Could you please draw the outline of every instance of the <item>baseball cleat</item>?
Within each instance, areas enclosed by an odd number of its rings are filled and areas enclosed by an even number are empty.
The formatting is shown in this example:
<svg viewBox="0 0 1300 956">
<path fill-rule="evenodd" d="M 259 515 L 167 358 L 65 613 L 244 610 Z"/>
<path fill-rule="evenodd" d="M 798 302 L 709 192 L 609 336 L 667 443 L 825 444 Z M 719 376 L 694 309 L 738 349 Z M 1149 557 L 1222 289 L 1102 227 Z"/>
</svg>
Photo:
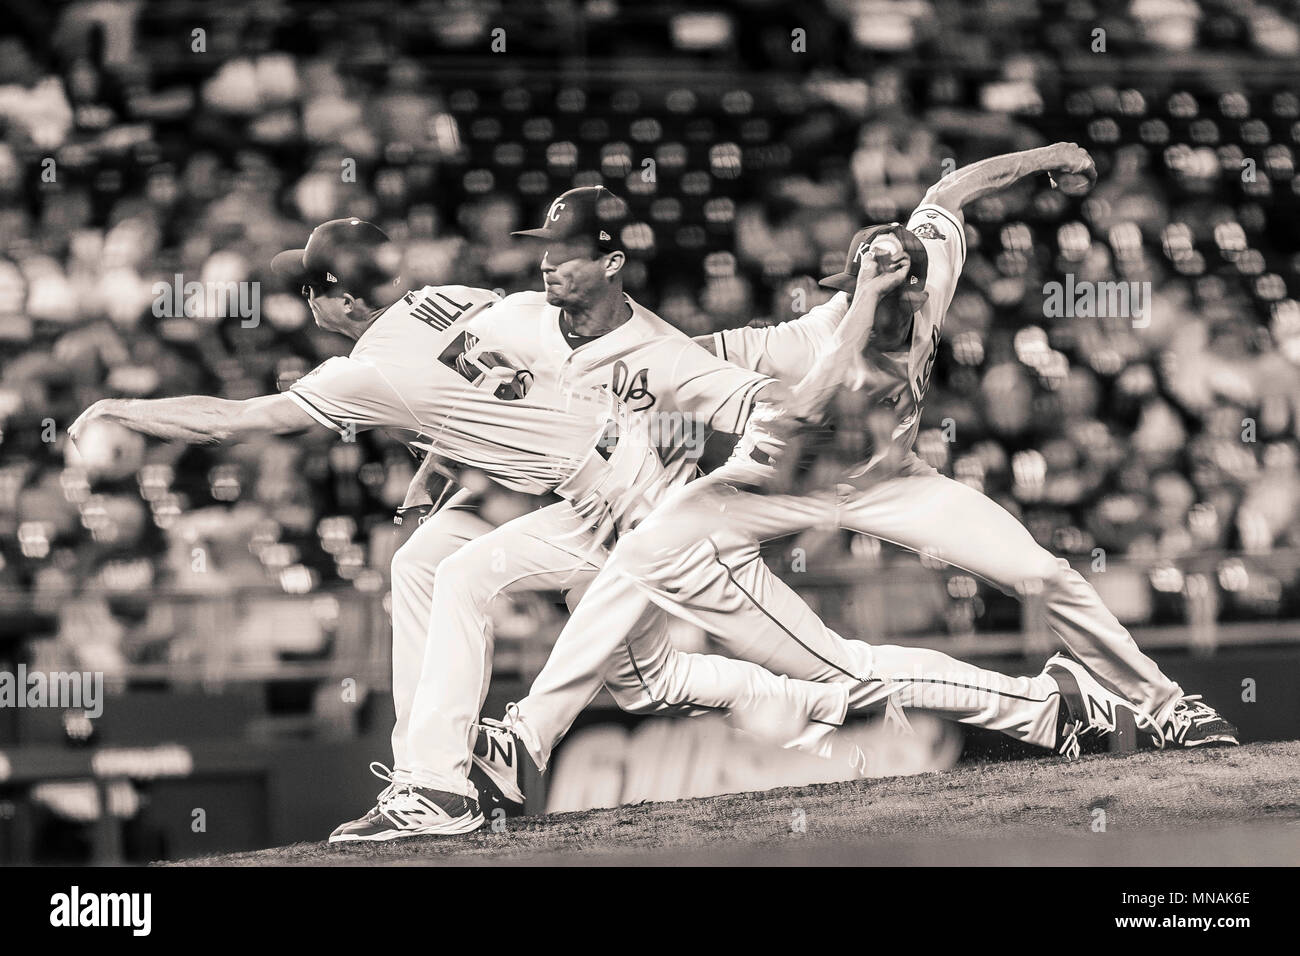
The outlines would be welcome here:
<svg viewBox="0 0 1300 956">
<path fill-rule="evenodd" d="M 520 773 L 524 749 L 518 737 L 511 728 L 509 722 L 483 718 L 478 727 L 478 734 L 473 751 L 473 765 L 483 773 L 506 801 L 522 805 L 525 799 L 520 781 Z"/>
<path fill-rule="evenodd" d="M 445 791 L 392 782 L 390 769 L 381 764 L 372 762 L 371 769 L 376 776 L 389 781 L 389 785 L 380 793 L 375 806 L 361 818 L 341 825 L 331 833 L 328 843 L 367 841 L 382 842 L 411 836 L 430 835 L 452 835 L 472 832 L 482 826 L 484 819 L 475 800 Z"/>
<path fill-rule="evenodd" d="M 1080 757 L 1080 737 L 1119 734 L 1129 741 L 1135 740 L 1137 723 L 1142 723 L 1154 726 L 1152 721 L 1135 706 L 1102 686 L 1082 664 L 1062 654 L 1056 654 L 1047 662 L 1044 671 L 1060 688 L 1061 705 L 1058 717 L 1056 752 L 1070 760 Z"/>
<path fill-rule="evenodd" d="M 1169 715 L 1161 725 L 1159 734 L 1153 734 L 1157 747 L 1176 746 L 1188 748 L 1206 746 L 1239 746 L 1239 730 L 1212 708 L 1203 702 L 1200 695 L 1185 695 L 1176 702 Z"/>
</svg>

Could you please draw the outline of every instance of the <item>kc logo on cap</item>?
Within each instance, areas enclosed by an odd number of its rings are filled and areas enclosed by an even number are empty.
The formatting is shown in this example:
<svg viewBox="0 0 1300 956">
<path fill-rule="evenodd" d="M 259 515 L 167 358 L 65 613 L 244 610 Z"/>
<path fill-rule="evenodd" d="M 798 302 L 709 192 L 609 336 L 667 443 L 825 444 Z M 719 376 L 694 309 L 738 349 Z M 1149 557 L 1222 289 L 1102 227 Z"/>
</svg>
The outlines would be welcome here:
<svg viewBox="0 0 1300 956">
<path fill-rule="evenodd" d="M 594 243 L 603 250 L 609 251 L 614 242 L 612 233 L 626 225 L 628 210 L 626 202 L 603 186 L 587 186 L 572 188 L 552 201 L 540 228 L 515 231 L 512 235 L 562 242 L 581 240 Z"/>
</svg>

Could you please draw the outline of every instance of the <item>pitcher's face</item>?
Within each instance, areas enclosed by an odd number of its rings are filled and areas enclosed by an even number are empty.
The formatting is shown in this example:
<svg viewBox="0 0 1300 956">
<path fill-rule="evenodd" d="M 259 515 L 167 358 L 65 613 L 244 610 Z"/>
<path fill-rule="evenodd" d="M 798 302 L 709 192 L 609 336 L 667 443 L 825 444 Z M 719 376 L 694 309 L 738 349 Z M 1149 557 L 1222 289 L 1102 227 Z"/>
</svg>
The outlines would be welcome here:
<svg viewBox="0 0 1300 956">
<path fill-rule="evenodd" d="M 605 257 L 596 250 L 593 243 L 554 243 L 547 246 L 541 262 L 541 268 L 548 304 L 564 308 L 575 307 L 586 303 L 594 299 L 594 294 L 605 281 Z"/>
</svg>

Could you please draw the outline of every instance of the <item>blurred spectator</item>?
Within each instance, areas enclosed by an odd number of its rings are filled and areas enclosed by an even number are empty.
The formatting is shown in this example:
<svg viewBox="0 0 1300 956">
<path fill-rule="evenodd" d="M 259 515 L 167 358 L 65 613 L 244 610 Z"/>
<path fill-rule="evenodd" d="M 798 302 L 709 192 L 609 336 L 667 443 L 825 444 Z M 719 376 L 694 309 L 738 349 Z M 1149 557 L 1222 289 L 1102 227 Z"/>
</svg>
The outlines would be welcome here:
<svg viewBox="0 0 1300 956">
<path fill-rule="evenodd" d="M 53 49 L 0 39 L 0 338 L 7 344 L 0 369 L 0 572 L 9 587 L 106 589 L 373 586 L 389 555 L 376 541 L 411 474 L 411 456 L 380 434 L 356 442 L 274 441 L 243 449 L 166 447 L 107 429 L 69 458 L 62 429 L 96 398 L 208 392 L 238 399 L 285 386 L 348 343 L 313 328 L 303 301 L 265 275 L 272 253 L 303 240 L 314 223 L 343 213 L 374 218 L 405 246 L 405 271 L 419 283 L 475 283 L 507 292 L 538 287 L 535 254 L 508 236 L 569 184 L 602 181 L 627 194 L 640 220 L 628 272 L 637 297 L 692 334 L 727 325 L 790 320 L 827 297 L 812 280 L 834 270 L 858 224 L 904 217 L 933 181 L 962 162 L 1052 139 L 1075 139 L 1094 152 L 1103 176 L 1094 194 L 1078 202 L 1033 181 L 968 209 L 969 262 L 950 312 L 919 447 L 939 467 L 1017 509 L 1048 547 L 1086 557 L 1093 549 L 1172 558 L 1207 549 L 1300 547 L 1300 255 L 1296 255 L 1300 99 L 1285 85 L 1174 89 L 1144 76 L 1075 82 L 1059 61 L 1088 54 L 1089 23 L 1105 22 L 1112 49 L 1144 52 L 1200 50 L 1286 58 L 1300 49 L 1290 4 L 1195 2 L 979 4 L 829 0 L 818 14 L 849 29 L 811 73 L 692 91 L 689 49 L 653 83 L 601 81 L 584 88 L 475 70 L 470 45 L 487 40 L 488 19 L 464 13 L 394 31 L 343 5 L 273 9 L 260 19 L 242 2 L 213 15 L 202 55 L 175 41 L 192 30 L 150 4 L 76 3 L 65 9 Z M 1151 283 L 1147 315 L 1049 314 L 1043 285 L 1068 275 L 1077 281 Z M 744 4 L 766 37 L 760 49 L 737 44 L 735 68 L 767 63 L 790 38 L 778 4 Z M 178 280 L 258 290 L 256 316 L 232 314 L 203 299 L 174 308 Z M 513 52 L 546 54 L 561 38 L 527 19 L 508 29 Z M 242 10 L 256 44 L 228 42 Z M 526 508 L 515 496 L 489 491 L 498 510 Z M 611 47 L 608 64 L 636 63 L 636 51 Z M 954 445 L 936 436 L 945 418 L 958 423 Z M 976 79 L 990 62 L 1002 67 L 995 84 Z"/>
</svg>

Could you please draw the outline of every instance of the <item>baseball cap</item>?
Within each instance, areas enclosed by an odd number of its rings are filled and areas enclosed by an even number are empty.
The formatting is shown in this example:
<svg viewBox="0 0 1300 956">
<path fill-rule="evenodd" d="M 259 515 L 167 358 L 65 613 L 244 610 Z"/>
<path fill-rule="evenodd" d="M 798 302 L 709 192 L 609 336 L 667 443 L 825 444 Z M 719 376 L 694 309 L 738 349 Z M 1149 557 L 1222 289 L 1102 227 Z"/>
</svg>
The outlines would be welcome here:
<svg viewBox="0 0 1300 956">
<path fill-rule="evenodd" d="M 860 229 L 852 238 L 846 258 L 844 271 L 821 279 L 819 285 L 850 293 L 855 290 L 862 259 L 874 240 L 884 234 L 891 233 L 897 237 L 910 260 L 909 273 L 905 284 L 923 289 L 928 271 L 928 255 L 921 240 L 898 223 L 878 224 Z"/>
<path fill-rule="evenodd" d="M 286 250 L 276 255 L 270 263 L 273 273 L 298 286 L 312 285 L 324 289 L 343 289 L 362 297 L 369 295 L 376 287 L 399 280 L 400 253 L 383 230 L 372 223 L 358 218 L 328 220 L 314 229 L 304 248 Z"/>
<path fill-rule="evenodd" d="M 618 232 L 626 222 L 628 211 L 627 203 L 604 186 L 587 186 L 572 189 L 557 197 L 549 206 L 544 223 L 540 228 L 516 231 L 512 235 L 562 242 L 590 239 L 600 251 L 611 251 L 618 248 Z"/>
</svg>

